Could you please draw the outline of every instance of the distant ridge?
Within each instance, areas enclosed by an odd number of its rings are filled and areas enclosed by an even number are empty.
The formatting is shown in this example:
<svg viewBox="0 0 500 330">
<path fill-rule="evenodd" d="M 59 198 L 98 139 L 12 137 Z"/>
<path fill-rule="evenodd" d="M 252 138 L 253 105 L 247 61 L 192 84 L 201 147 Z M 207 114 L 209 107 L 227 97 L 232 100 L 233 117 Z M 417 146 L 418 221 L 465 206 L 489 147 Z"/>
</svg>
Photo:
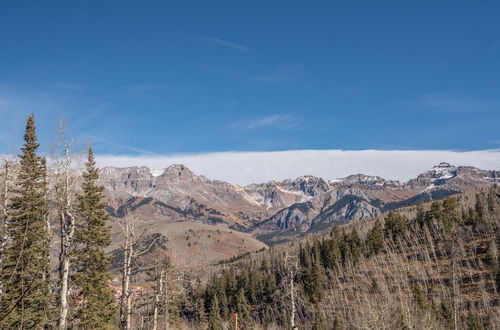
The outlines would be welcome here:
<svg viewBox="0 0 500 330">
<path fill-rule="evenodd" d="M 171 165 L 161 172 L 152 170 L 146 167 L 131 167 L 125 168 L 105 167 L 100 170 L 100 181 L 106 188 L 110 213 L 115 216 L 120 216 L 120 209 L 127 208 L 142 216 L 165 222 L 184 221 L 193 221 L 208 224 L 224 223 L 232 228 L 242 231 L 250 231 L 258 238 L 270 243 L 269 237 L 281 232 L 290 232 L 298 234 L 357 219 L 376 216 L 387 210 L 453 194 L 500 182 L 500 171 L 489 171 L 467 166 L 455 166 L 443 162 L 407 182 L 389 180 L 379 177 L 360 174 L 351 175 L 344 178 L 328 180 L 312 176 L 303 176 L 293 179 L 241 186 L 196 175 L 185 166 L 180 164 Z"/>
</svg>

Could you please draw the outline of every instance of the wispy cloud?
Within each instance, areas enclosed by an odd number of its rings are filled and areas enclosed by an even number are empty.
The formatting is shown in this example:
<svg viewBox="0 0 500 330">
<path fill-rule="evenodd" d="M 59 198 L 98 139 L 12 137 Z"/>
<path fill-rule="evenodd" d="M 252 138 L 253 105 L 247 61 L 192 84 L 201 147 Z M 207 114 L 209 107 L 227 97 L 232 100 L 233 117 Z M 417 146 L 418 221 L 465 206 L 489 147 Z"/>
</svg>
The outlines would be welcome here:
<svg viewBox="0 0 500 330">
<path fill-rule="evenodd" d="M 217 38 L 213 37 L 205 36 L 203 39 L 213 44 L 219 45 L 237 50 L 242 52 L 249 53 L 253 51 L 249 48 L 243 45 L 236 43 Z"/>
<path fill-rule="evenodd" d="M 500 110 L 500 102 L 480 99 L 472 97 L 458 97 L 439 94 L 426 94 L 411 103 L 429 108 L 447 111 L 467 112 L 486 111 L 496 109 Z"/>
<path fill-rule="evenodd" d="M 500 149 L 495 150 L 483 150 L 462 152 L 441 150 L 361 150 L 357 151 L 349 150 L 294 150 L 271 152 L 231 152 L 188 154 L 178 154 L 151 156 L 133 156 L 97 155 L 98 165 L 123 167 L 134 166 L 147 166 L 153 169 L 160 169 L 165 168 L 172 164 L 184 164 L 196 173 L 203 175 L 211 179 L 216 179 L 242 185 L 273 180 L 281 180 L 298 177 L 304 175 L 312 175 L 329 179 L 344 177 L 352 174 L 361 173 L 405 181 L 415 177 L 422 172 L 443 161 L 456 165 L 465 165 L 492 170 L 500 170 Z"/>
<path fill-rule="evenodd" d="M 92 135 L 86 135 L 92 143 L 99 143 L 107 145 L 112 147 L 118 149 L 117 152 L 128 151 L 145 155 L 154 156 L 152 155 L 157 155 L 157 153 L 147 150 L 129 145 L 115 142 L 104 138 Z"/>
<path fill-rule="evenodd" d="M 242 120 L 235 122 L 231 125 L 233 128 L 249 130 L 265 128 L 291 129 L 299 127 L 299 120 L 295 116 L 288 114 L 275 114 L 262 117 Z"/>
</svg>

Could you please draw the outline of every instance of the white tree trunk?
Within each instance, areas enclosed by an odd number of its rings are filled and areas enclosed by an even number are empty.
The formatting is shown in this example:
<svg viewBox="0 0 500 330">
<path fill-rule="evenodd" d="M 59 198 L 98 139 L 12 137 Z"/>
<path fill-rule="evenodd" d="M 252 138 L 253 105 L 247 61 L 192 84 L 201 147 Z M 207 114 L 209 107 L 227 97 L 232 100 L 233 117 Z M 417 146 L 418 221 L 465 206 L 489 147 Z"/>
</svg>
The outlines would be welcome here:
<svg viewBox="0 0 500 330">
<path fill-rule="evenodd" d="M 295 289 L 293 273 L 292 273 L 290 277 L 290 285 L 291 305 L 291 310 L 290 321 L 291 329 L 296 329 L 295 318 L 296 311 L 295 302 Z"/>
<path fill-rule="evenodd" d="M 163 289 L 164 295 L 164 330 L 168 330 L 170 329 L 169 320 L 169 316 L 170 298 L 168 290 L 166 281 L 167 277 L 167 270 L 162 267 L 161 272 L 160 279 L 161 285 Z"/>
<path fill-rule="evenodd" d="M 289 255 L 287 250 L 285 250 L 284 264 L 284 268 L 282 272 L 284 279 L 284 283 L 283 288 L 284 292 L 282 293 L 286 301 L 285 306 L 290 308 L 290 316 L 289 321 L 291 329 L 298 329 L 295 321 L 297 300 L 295 282 L 295 278 L 298 274 L 299 270 L 298 262 L 295 257 Z"/>
<path fill-rule="evenodd" d="M 8 179 L 9 181 L 10 162 L 6 160 L 4 162 L 4 169 L 1 196 L 1 201 L 0 208 L 1 206 L 0 223 L 0 274 L 2 274 L 3 268 L 3 263 L 4 251 L 8 236 L 6 228 L 6 224 L 8 215 L 7 213 L 7 209 L 9 190 L 9 186 Z M 1 275 L 0 278 L 0 305 L 3 294 L 3 283 Z"/>
<path fill-rule="evenodd" d="M 134 250 L 137 244 L 143 237 L 146 231 L 146 230 L 139 234 L 136 232 L 139 224 L 137 219 L 132 215 L 127 215 L 118 223 L 121 228 L 124 239 L 124 244 L 122 248 L 124 255 L 122 267 L 122 293 L 120 301 L 120 329 L 125 330 L 131 330 L 131 318 L 133 298 L 131 291 L 130 285 L 132 270 L 132 263 L 137 257 L 145 253 L 153 246 L 156 241 L 156 238 L 144 251 L 138 252 Z"/>
<path fill-rule="evenodd" d="M 156 262 L 155 263 L 154 273 L 155 279 L 155 296 L 153 315 L 153 330 L 157 330 L 158 326 L 158 318 L 159 310 L 161 303 L 161 298 L 163 290 L 163 281 L 160 274 L 160 276 L 158 275 L 161 266 Z"/>
<path fill-rule="evenodd" d="M 59 140 L 58 144 L 61 148 L 60 153 L 63 157 L 55 164 L 55 169 L 58 174 L 56 185 L 56 193 L 59 206 L 60 234 L 59 276 L 60 283 L 59 302 L 59 330 L 65 330 L 67 327 L 67 319 L 69 308 L 68 300 L 69 290 L 69 279 L 71 263 L 71 251 L 76 222 L 76 220 L 72 212 L 75 194 L 74 187 L 75 182 L 72 171 L 74 171 L 73 164 L 74 159 L 72 142 L 68 141 L 66 137 L 64 127 L 60 123 L 59 132 Z M 47 228 L 50 232 L 50 224 L 48 223 Z"/>
<path fill-rule="evenodd" d="M 67 231 L 63 237 L 61 237 L 60 273 L 60 306 L 59 325 L 59 329 L 64 330 L 67 328 L 67 317 L 69 309 L 68 299 L 69 289 L 69 279 L 71 262 L 70 259 L 71 257 L 70 252 L 71 246 L 73 239 L 75 223 L 75 219 L 69 212 L 66 217 L 69 218 L 69 227 Z M 62 218 L 66 221 L 68 221 L 66 218 Z"/>
<path fill-rule="evenodd" d="M 124 259 L 122 267 L 122 293 L 120 307 L 120 317 L 121 329 L 126 330 L 131 329 L 130 320 L 132 297 L 130 290 L 131 265 L 133 250 L 133 246 L 129 235 L 127 235 L 125 244 L 124 255 Z M 131 224 L 125 224 L 126 228 Z M 126 232 L 130 233 L 130 227 Z"/>
</svg>

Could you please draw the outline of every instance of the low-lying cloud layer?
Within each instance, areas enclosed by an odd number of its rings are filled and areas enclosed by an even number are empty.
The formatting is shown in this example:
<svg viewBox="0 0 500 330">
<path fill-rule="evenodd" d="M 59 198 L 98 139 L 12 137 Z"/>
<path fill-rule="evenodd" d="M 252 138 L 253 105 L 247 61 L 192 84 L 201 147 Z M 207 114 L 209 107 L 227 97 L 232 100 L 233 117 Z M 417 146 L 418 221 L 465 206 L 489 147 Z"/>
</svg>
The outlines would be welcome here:
<svg viewBox="0 0 500 330">
<path fill-rule="evenodd" d="M 424 171 L 441 162 L 447 162 L 453 165 L 463 165 L 492 170 L 500 170 L 500 149 L 462 152 L 431 150 L 362 150 L 358 151 L 340 150 L 295 150 L 271 152 L 226 152 L 191 154 L 176 154 L 160 156 L 134 156 L 98 155 L 97 159 L 99 167 L 108 166 L 122 167 L 137 166 L 146 166 L 153 169 L 162 169 L 174 164 L 183 164 L 196 173 L 203 175 L 211 179 L 217 179 L 241 185 L 298 177 L 304 175 L 313 175 L 327 179 L 338 178 L 359 173 L 404 181 L 415 177 Z"/>
</svg>

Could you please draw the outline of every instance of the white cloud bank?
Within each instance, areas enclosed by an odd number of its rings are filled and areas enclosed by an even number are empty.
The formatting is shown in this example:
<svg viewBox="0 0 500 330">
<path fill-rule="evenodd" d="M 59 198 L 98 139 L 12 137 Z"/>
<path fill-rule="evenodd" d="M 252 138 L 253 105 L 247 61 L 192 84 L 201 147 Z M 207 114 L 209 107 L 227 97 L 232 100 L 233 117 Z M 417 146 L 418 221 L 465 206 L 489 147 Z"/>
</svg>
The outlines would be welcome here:
<svg viewBox="0 0 500 330">
<path fill-rule="evenodd" d="M 491 170 L 500 170 L 500 149 L 492 150 L 469 151 L 465 152 L 428 150 L 419 151 L 381 150 L 363 150 L 359 151 L 339 150 L 296 150 L 272 152 L 226 152 L 191 154 L 176 154 L 160 156 L 133 156 L 97 155 L 97 162 L 100 167 L 109 166 L 121 167 L 138 166 L 147 166 L 152 169 L 162 169 L 174 164 L 183 164 L 196 173 L 203 175 L 211 179 L 217 179 L 241 185 L 298 177 L 304 175 L 312 175 L 328 179 L 344 177 L 353 174 L 360 173 L 405 181 L 416 176 L 441 162 L 448 162 L 454 165 L 466 165 Z"/>
</svg>

